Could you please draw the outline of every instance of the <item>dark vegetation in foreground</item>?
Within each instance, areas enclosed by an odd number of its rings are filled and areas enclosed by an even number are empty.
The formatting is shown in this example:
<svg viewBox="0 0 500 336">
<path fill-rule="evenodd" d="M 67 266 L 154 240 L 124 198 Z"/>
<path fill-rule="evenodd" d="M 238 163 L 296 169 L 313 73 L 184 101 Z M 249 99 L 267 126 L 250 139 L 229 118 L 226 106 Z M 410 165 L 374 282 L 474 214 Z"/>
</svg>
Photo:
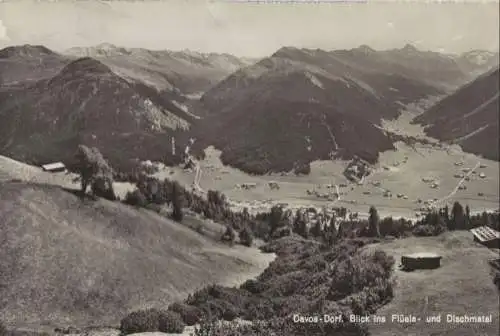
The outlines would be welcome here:
<svg viewBox="0 0 500 336">
<path fill-rule="evenodd" d="M 277 258 L 257 279 L 247 281 L 238 288 L 231 288 L 214 285 L 204 288 L 189 296 L 184 302 L 174 303 L 168 309 L 180 316 L 185 324 L 190 325 L 202 322 L 198 335 L 238 335 L 237 331 L 245 335 L 271 335 L 271 332 L 279 332 L 279 335 L 293 335 L 307 331 L 309 335 L 326 335 L 334 331 L 339 335 L 366 335 L 366 330 L 362 326 L 349 323 L 348 318 L 350 314 L 371 314 L 392 298 L 393 292 L 391 276 L 395 259 L 380 251 L 367 255 L 361 253 L 360 248 L 371 241 L 360 239 L 340 241 L 332 246 L 293 235 L 274 240 L 263 247 L 262 251 L 277 254 Z M 292 315 L 299 313 L 304 315 L 343 314 L 344 324 L 321 323 L 306 325 L 292 322 Z M 219 327 L 218 333 L 207 333 L 217 320 L 232 321 L 238 318 L 259 322 L 255 326 L 227 327 Z M 133 314 L 147 315 L 148 311 L 133 313 L 122 320 L 121 331 L 127 334 L 138 330 L 128 328 L 128 324 Z M 151 324 L 141 324 L 147 330 L 151 331 Z M 156 317 L 152 316 L 152 324 L 156 326 Z M 140 318 L 139 324 L 149 320 Z"/>
</svg>

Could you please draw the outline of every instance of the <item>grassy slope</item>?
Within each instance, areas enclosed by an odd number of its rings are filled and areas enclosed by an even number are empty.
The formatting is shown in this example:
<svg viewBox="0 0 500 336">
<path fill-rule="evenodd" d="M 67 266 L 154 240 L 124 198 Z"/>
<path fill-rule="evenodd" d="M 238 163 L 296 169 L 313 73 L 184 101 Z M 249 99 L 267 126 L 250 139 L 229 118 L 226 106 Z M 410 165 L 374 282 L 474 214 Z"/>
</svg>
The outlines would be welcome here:
<svg viewBox="0 0 500 336">
<path fill-rule="evenodd" d="M 389 322 L 379 325 L 373 325 L 372 330 L 374 335 L 380 336 L 405 335 L 433 336 L 444 335 L 498 335 L 499 331 L 498 308 L 499 310 L 498 292 L 493 282 L 488 261 L 495 258 L 495 254 L 484 247 L 472 241 L 472 235 L 468 232 L 449 232 L 437 237 L 415 237 L 367 246 L 367 250 L 380 249 L 396 257 L 396 266 L 400 261 L 401 255 L 416 252 L 434 252 L 442 255 L 441 268 L 427 271 L 404 272 L 397 269 L 395 274 L 397 283 L 395 291 L 395 298 L 388 304 L 378 311 L 376 315 L 385 315 Z M 487 315 L 493 314 L 493 324 L 467 324 L 463 325 L 449 324 L 432 324 L 424 322 L 426 316 L 441 314 L 444 322 L 446 313 Z M 390 322 L 391 314 L 412 314 L 422 318 L 422 322 L 412 325 L 399 324 Z"/>
<path fill-rule="evenodd" d="M 225 248 L 210 241 L 188 229 L 146 210 L 138 210 L 124 205 L 103 200 L 95 201 L 83 200 L 55 186 L 20 183 L 3 183 L 0 189 L 0 240 L 2 244 L 0 259 L 0 318 L 15 326 L 38 326 L 42 324 L 54 325 L 68 323 L 75 325 L 110 323 L 116 324 L 127 311 L 151 304 L 167 304 L 173 300 L 181 298 L 190 291 L 213 282 L 230 282 L 233 273 L 248 272 L 255 276 L 255 264 L 259 259 L 254 250 L 240 247 L 236 250 Z"/>
</svg>

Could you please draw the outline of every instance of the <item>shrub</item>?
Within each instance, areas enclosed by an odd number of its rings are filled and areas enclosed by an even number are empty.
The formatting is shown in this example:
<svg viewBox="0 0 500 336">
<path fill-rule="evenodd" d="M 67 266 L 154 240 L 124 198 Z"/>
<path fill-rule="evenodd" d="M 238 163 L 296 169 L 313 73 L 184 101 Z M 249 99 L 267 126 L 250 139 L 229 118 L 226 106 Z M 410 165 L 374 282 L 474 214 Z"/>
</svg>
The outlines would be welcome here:
<svg viewBox="0 0 500 336">
<path fill-rule="evenodd" d="M 413 232 L 414 236 L 436 236 L 444 232 L 445 228 L 442 226 L 436 226 L 428 224 L 422 224 L 414 227 Z"/>
<path fill-rule="evenodd" d="M 185 327 L 185 324 L 180 314 L 176 312 L 172 311 L 161 311 L 158 317 L 158 331 L 166 333 L 182 333 Z"/>
<path fill-rule="evenodd" d="M 159 330 L 159 318 L 160 312 L 156 309 L 148 309 L 130 313 L 130 314 L 121 320 L 120 327 L 120 331 L 125 335 L 134 333 L 147 332 L 153 332 Z"/>
<path fill-rule="evenodd" d="M 151 309 L 142 310 L 130 313 L 130 314 L 121 320 L 120 331 L 125 335 L 134 333 L 149 332 L 157 332 L 155 331 L 174 333 L 182 333 L 185 325 L 179 313 L 172 311 L 149 308 Z"/>
<path fill-rule="evenodd" d="M 241 289 L 246 290 L 251 293 L 253 294 L 257 294 L 261 293 L 265 290 L 266 286 L 261 282 L 259 280 L 249 279 L 240 286 Z"/>
<path fill-rule="evenodd" d="M 7 334 L 7 330 L 6 328 L 0 320 L 0 336 L 6 336 Z"/>
<path fill-rule="evenodd" d="M 223 233 L 221 237 L 221 241 L 228 242 L 232 244 L 234 241 L 236 236 L 234 230 L 228 225 L 226 228 L 225 232 Z"/>
<path fill-rule="evenodd" d="M 96 176 L 92 182 L 91 186 L 92 194 L 99 197 L 105 198 L 109 200 L 114 201 L 116 200 L 116 196 L 114 192 L 112 179 L 109 178 L 104 176 Z"/>
<path fill-rule="evenodd" d="M 148 204 L 146 197 L 145 197 L 139 189 L 137 189 L 131 192 L 127 192 L 124 202 L 124 203 L 135 206 L 144 207 Z"/>
<path fill-rule="evenodd" d="M 249 247 L 252 246 L 253 240 L 253 235 L 249 228 L 248 227 L 244 227 L 239 233 L 239 237 L 240 243 L 244 245 Z"/>
<path fill-rule="evenodd" d="M 202 316 L 202 312 L 199 308 L 182 303 L 172 303 L 174 304 L 170 305 L 168 309 L 179 314 L 186 325 L 194 325 L 199 322 Z"/>
<path fill-rule="evenodd" d="M 198 223 L 196 226 L 195 231 L 196 229 L 196 232 L 202 235 L 205 233 L 204 227 L 202 223 Z"/>
<path fill-rule="evenodd" d="M 332 271 L 332 279 L 331 288 L 329 294 L 330 299 L 335 300 L 342 299 L 352 294 L 365 289 L 367 287 L 375 287 L 380 285 L 379 280 L 388 280 L 391 274 L 394 263 L 394 258 L 381 251 L 377 251 L 369 256 L 362 256 L 357 254 L 342 261 L 335 265 Z"/>
<path fill-rule="evenodd" d="M 497 271 L 494 276 L 494 282 L 499 290 L 500 290 L 500 272 L 498 271 Z"/>
<path fill-rule="evenodd" d="M 237 318 L 238 313 L 233 309 L 229 308 L 224 311 L 222 315 L 222 319 L 226 321 L 232 321 Z"/>
</svg>

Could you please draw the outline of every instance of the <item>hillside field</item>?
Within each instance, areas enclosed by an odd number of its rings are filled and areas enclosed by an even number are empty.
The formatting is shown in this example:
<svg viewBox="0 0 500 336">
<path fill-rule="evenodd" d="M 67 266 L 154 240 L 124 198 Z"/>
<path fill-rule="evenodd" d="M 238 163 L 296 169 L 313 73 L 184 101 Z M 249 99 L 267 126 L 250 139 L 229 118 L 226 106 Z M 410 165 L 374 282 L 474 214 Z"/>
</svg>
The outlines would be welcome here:
<svg viewBox="0 0 500 336">
<path fill-rule="evenodd" d="M 499 310 L 498 291 L 493 282 L 489 260 L 498 258 L 498 253 L 488 249 L 481 245 L 474 242 L 471 232 L 448 232 L 436 237 L 414 237 L 375 244 L 367 246 L 367 252 L 380 249 L 394 256 L 396 260 L 395 279 L 396 283 L 394 299 L 377 311 L 376 315 L 386 316 L 387 322 L 379 324 L 370 324 L 370 330 L 374 335 L 383 336 L 403 335 L 412 336 L 463 336 L 474 335 L 493 336 L 499 334 Z M 419 270 L 411 272 L 405 272 L 397 268 L 403 254 L 408 254 L 428 251 L 442 256 L 441 267 L 434 270 Z M 493 323 L 476 323 L 458 324 L 446 323 L 446 314 L 493 315 Z M 423 320 L 414 324 L 396 323 L 391 323 L 391 318 L 393 314 L 415 315 Z M 426 323 L 424 318 L 441 314 L 442 323 Z"/>
<path fill-rule="evenodd" d="M 176 300 L 183 299 L 188 293 L 212 283 L 234 286 L 261 273 L 275 257 L 271 254 L 263 254 L 257 249 L 240 246 L 230 247 L 220 244 L 197 233 L 191 229 L 144 209 L 137 209 L 120 203 L 103 200 L 82 199 L 58 186 L 21 182 L 0 182 L 0 223 L 2 247 L 0 255 L 0 318 L 8 327 L 46 329 L 69 325 L 79 327 L 93 325 L 118 325 L 121 318 L 131 311 L 150 306 L 164 307 Z"/>
</svg>

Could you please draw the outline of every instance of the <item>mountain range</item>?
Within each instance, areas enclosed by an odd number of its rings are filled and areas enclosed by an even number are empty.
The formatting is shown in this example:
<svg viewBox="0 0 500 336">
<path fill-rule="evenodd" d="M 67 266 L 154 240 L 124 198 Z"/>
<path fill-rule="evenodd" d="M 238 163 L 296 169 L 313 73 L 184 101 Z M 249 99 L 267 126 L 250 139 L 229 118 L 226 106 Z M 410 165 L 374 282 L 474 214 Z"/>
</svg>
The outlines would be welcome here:
<svg viewBox="0 0 500 336">
<path fill-rule="evenodd" d="M 221 150 L 223 162 L 248 172 L 257 173 L 288 171 L 318 159 L 360 157 L 374 163 L 380 152 L 393 148 L 393 138 L 380 128 L 381 119 L 395 119 L 404 105 L 429 96 L 445 95 L 476 77 L 477 73 L 487 71 L 498 62 L 498 53 L 476 51 L 456 56 L 418 50 L 410 44 L 400 49 L 376 51 L 367 46 L 346 50 L 327 51 L 283 47 L 270 56 L 259 60 L 242 58 L 224 54 L 205 54 L 193 52 L 155 51 L 137 48 L 121 48 L 107 43 L 93 47 L 75 48 L 59 53 L 42 46 L 12 46 L 0 51 L 0 153 L 29 163 L 38 164 L 56 160 L 69 161 L 79 143 L 98 147 L 114 166 L 125 166 L 132 160 L 158 160 L 168 163 L 178 163 L 181 157 L 171 155 L 171 138 L 175 137 L 179 154 L 192 136 L 197 139 L 193 151 L 200 153 L 210 144 Z"/>
<path fill-rule="evenodd" d="M 348 159 L 356 156 L 371 162 L 376 161 L 380 152 L 394 148 L 390 136 L 378 127 L 382 119 L 395 119 L 399 114 L 402 106 L 429 96 L 440 96 L 474 78 L 474 73 L 464 70 L 465 58 L 454 57 L 433 52 L 420 51 L 408 45 L 400 49 L 377 51 L 365 46 L 350 50 L 331 51 L 301 49 L 288 47 L 280 49 L 270 57 L 237 71 L 204 94 L 200 102 L 206 120 L 196 128 L 200 149 L 210 143 L 222 150 L 221 158 L 223 162 L 249 172 L 262 173 L 273 171 L 290 171 L 296 166 L 316 160 L 337 157 Z M 490 63 L 481 63 L 476 69 L 489 69 Z M 472 60 L 467 66 L 473 69 Z M 491 58 L 499 56 L 492 53 Z"/>
<path fill-rule="evenodd" d="M 188 130 L 195 117 L 186 110 L 190 100 L 187 96 L 219 80 L 233 69 L 246 63 L 228 55 L 163 52 L 156 52 L 140 49 L 129 50 L 107 45 L 103 45 L 92 48 L 73 48 L 66 54 L 57 53 L 43 46 L 24 45 L 0 50 L 0 130 L 0 149 L 3 154 L 31 163 L 38 164 L 55 160 L 67 161 L 73 154 L 77 144 L 82 143 L 99 147 L 114 165 L 126 165 L 129 158 L 148 159 L 174 162 L 177 158 L 166 155 L 171 151 L 171 137 Z M 96 57 L 84 56 L 88 54 Z"/>
<path fill-rule="evenodd" d="M 82 57 L 92 57 L 109 66 L 114 72 L 131 81 L 139 81 L 162 90 L 176 90 L 188 95 L 195 95 L 205 91 L 233 72 L 256 61 L 249 58 L 239 58 L 229 54 L 201 53 L 187 50 L 183 51 L 177 51 L 161 50 L 157 51 L 138 48 L 122 48 L 107 43 L 92 47 L 76 47 L 68 49 L 64 53 L 71 56 Z"/>
<path fill-rule="evenodd" d="M 499 125 L 498 121 L 499 105 L 499 68 L 497 67 L 468 84 L 462 87 L 455 92 L 439 102 L 423 114 L 416 118 L 415 122 L 426 126 L 425 130 L 428 135 L 446 142 L 460 145 L 465 151 L 474 153 L 493 160 L 499 160 Z"/>
</svg>

